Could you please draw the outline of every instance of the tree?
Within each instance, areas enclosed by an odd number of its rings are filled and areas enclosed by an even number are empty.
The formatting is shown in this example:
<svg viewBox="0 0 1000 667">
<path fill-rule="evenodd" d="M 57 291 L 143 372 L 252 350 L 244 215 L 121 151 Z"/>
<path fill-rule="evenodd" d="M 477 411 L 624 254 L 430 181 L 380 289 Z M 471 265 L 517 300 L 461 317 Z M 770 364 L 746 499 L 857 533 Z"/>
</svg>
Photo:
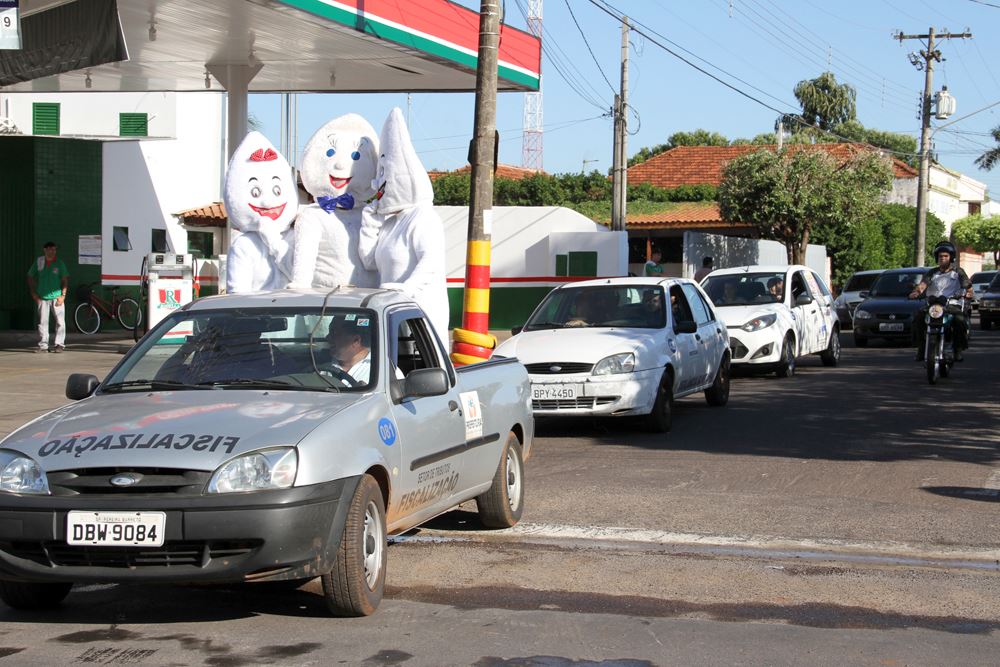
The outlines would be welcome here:
<svg viewBox="0 0 1000 667">
<path fill-rule="evenodd" d="M 987 150 L 974 161 L 982 170 L 989 171 L 1000 162 L 1000 144 L 999 146 Z M 1000 143 L 1000 125 L 991 130 L 991 134 L 994 140 Z"/>
<path fill-rule="evenodd" d="M 995 265 L 1000 265 L 1000 216 L 985 218 L 979 215 L 974 215 L 955 221 L 952 226 L 952 233 L 956 243 L 960 246 L 970 247 L 977 252 L 992 252 Z"/>
<path fill-rule="evenodd" d="M 850 140 L 889 150 L 912 166 L 917 167 L 917 146 L 918 142 L 916 137 L 903 134 L 866 128 L 858 120 L 850 120 L 839 124 L 832 130 L 835 134 Z"/>
<path fill-rule="evenodd" d="M 776 153 L 765 149 L 736 158 L 725 167 L 719 191 L 720 210 L 725 219 L 752 224 L 763 238 L 778 240 L 786 246 L 789 263 L 803 264 L 813 230 L 821 226 L 850 228 L 874 214 L 878 207 L 880 196 L 891 187 L 893 173 L 890 162 L 873 151 L 865 151 L 840 164 L 825 151 L 793 146 Z"/>
<path fill-rule="evenodd" d="M 691 132 L 676 132 L 669 137 L 667 143 L 642 148 L 628 160 L 628 166 L 641 163 L 653 157 L 658 154 L 679 146 L 727 146 L 731 143 L 724 135 L 699 128 Z"/>
<path fill-rule="evenodd" d="M 790 129 L 793 134 L 814 126 L 825 131 L 832 130 L 837 124 L 856 119 L 856 91 L 850 84 L 837 84 L 835 76 L 832 72 L 823 72 L 820 76 L 814 79 L 800 81 L 792 91 L 803 109 L 799 118 L 792 117 L 787 119 L 790 123 Z"/>
</svg>

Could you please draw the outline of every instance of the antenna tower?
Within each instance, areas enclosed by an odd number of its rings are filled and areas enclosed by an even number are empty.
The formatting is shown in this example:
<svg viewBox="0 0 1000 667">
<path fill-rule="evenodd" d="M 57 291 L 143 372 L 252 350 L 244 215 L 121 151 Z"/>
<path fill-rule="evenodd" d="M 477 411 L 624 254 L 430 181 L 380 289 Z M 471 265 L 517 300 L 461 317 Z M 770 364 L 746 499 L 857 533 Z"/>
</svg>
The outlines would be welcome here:
<svg viewBox="0 0 1000 667">
<path fill-rule="evenodd" d="M 524 94 L 522 154 L 522 166 L 526 168 L 541 170 L 543 166 L 543 101 L 540 82 L 539 91 Z M 543 0 L 527 0 L 528 7 L 527 26 L 530 33 L 540 39 L 542 35 L 542 10 Z"/>
</svg>

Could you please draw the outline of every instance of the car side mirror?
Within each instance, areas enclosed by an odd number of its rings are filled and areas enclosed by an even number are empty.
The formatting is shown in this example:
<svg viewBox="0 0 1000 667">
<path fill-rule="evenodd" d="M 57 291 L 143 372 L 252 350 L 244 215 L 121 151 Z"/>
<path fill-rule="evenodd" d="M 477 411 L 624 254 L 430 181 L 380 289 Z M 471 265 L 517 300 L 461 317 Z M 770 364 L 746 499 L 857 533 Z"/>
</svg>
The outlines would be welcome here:
<svg viewBox="0 0 1000 667">
<path fill-rule="evenodd" d="M 516 326 L 511 328 L 511 334 L 514 335 L 518 335 L 523 329 L 523 325 L 519 325 L 521 326 Z"/>
<path fill-rule="evenodd" d="M 697 332 L 697 325 L 695 321 L 691 320 L 683 320 L 674 322 L 674 331 L 678 334 L 692 334 Z"/>
<path fill-rule="evenodd" d="M 869 297 L 870 291 L 862 291 L 860 292 L 859 293 L 859 298 L 864 299 L 870 298 Z"/>
<path fill-rule="evenodd" d="M 99 384 L 99 379 L 95 376 L 90 374 L 74 373 L 68 377 L 65 390 L 66 397 L 72 400 L 80 400 L 88 397 L 92 395 Z"/>
<path fill-rule="evenodd" d="M 414 369 L 405 377 L 405 385 L 403 393 L 406 398 L 416 398 L 434 396 L 446 394 L 449 388 L 449 380 L 447 372 L 441 368 Z"/>
<path fill-rule="evenodd" d="M 795 306 L 805 306 L 814 302 L 811 296 L 807 294 L 800 294 L 795 300 Z"/>
</svg>

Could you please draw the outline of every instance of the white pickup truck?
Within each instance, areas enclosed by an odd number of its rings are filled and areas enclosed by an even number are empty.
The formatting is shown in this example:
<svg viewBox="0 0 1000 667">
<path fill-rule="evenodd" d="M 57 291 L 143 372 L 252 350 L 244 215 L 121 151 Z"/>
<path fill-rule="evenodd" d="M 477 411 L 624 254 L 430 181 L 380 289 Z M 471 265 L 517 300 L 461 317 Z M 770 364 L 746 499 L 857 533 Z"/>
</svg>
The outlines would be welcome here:
<svg viewBox="0 0 1000 667">
<path fill-rule="evenodd" d="M 385 580 L 387 535 L 401 533 L 473 498 L 485 527 L 511 527 L 521 518 L 524 494 L 523 461 L 530 452 L 534 428 L 527 372 L 518 362 L 497 360 L 456 370 L 419 307 L 395 291 L 342 289 L 331 292 L 285 291 L 203 298 L 164 320 L 132 349 L 102 382 L 90 374 L 69 377 L 66 396 L 78 400 L 32 421 L 0 442 L 0 598 L 15 608 L 46 608 L 60 603 L 76 582 L 159 582 L 301 581 L 318 576 L 331 614 L 368 615 L 380 604 Z"/>
</svg>

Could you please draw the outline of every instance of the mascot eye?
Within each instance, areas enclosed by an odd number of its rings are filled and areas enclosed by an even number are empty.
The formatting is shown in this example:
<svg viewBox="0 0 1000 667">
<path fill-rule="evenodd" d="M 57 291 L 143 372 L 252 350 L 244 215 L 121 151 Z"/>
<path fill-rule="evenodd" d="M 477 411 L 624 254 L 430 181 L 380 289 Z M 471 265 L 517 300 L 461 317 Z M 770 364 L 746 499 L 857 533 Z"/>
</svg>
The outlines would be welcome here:
<svg viewBox="0 0 1000 667">
<path fill-rule="evenodd" d="M 250 193 L 252 197 L 256 198 L 260 197 L 261 193 L 262 192 L 260 187 L 258 186 L 253 186 L 251 189 Z"/>
<path fill-rule="evenodd" d="M 332 147 L 326 151 L 326 156 L 328 157 L 332 157 L 335 155 L 335 151 Z"/>
<path fill-rule="evenodd" d="M 360 160 L 361 156 L 360 152 L 359 151 L 355 151 L 351 154 L 352 160 L 356 161 Z"/>
<path fill-rule="evenodd" d="M 280 185 L 276 184 L 275 184 L 272 189 L 273 194 L 276 196 L 280 196 L 282 191 Z"/>
</svg>

